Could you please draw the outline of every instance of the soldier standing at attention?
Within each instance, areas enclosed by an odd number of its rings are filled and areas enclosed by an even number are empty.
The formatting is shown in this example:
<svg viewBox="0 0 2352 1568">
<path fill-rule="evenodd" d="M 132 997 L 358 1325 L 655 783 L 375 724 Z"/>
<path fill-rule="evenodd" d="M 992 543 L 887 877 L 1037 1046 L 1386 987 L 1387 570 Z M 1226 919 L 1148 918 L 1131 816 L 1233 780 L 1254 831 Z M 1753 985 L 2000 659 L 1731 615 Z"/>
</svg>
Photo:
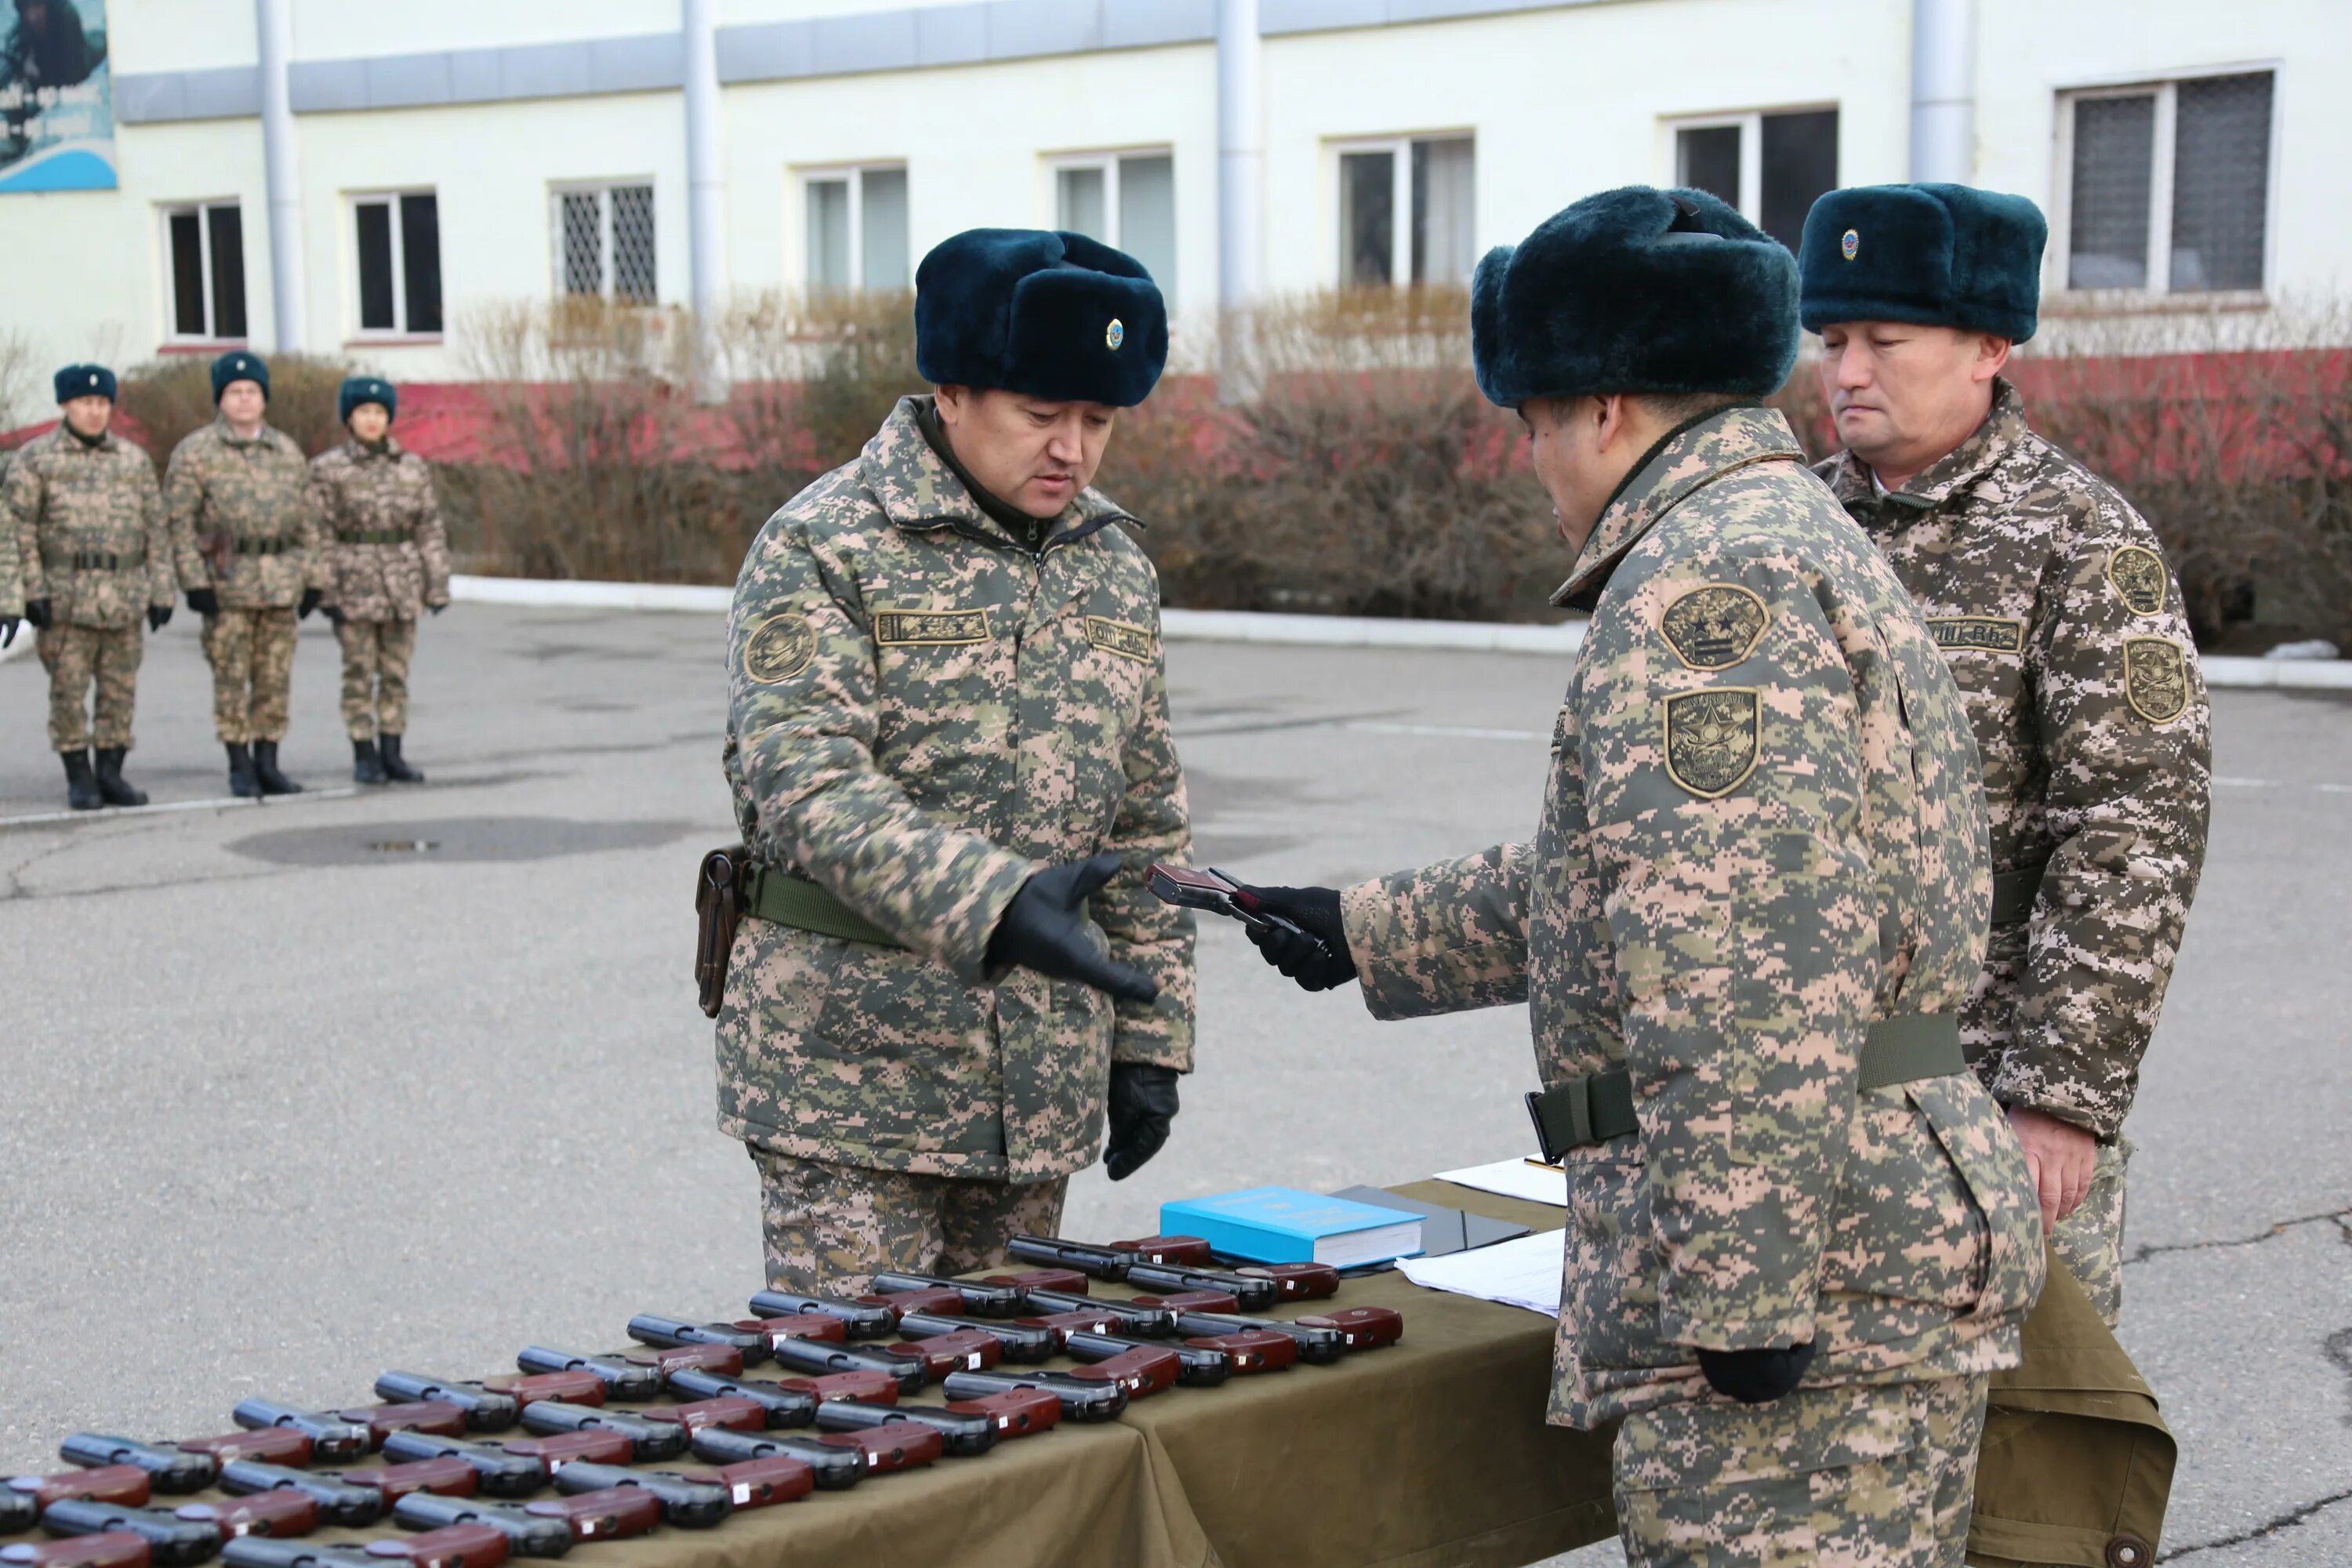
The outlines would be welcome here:
<svg viewBox="0 0 2352 1568">
<path fill-rule="evenodd" d="M 917 271 L 918 365 L 937 395 L 903 398 L 858 458 L 813 484 L 768 520 L 741 567 L 730 623 L 730 717 L 724 763 L 752 861 L 717 1031 L 721 1130 L 745 1142 L 760 1172 L 768 1273 L 778 1288 L 855 1293 L 881 1268 L 960 1272 L 1000 1262 L 1012 1234 L 1057 1230 L 1066 1178 L 1101 1149 L 1108 1101 L 1109 1174 L 1119 1180 L 1158 1152 L 1178 1109 L 1176 1077 L 1192 1067 L 1194 979 L 1191 918 L 1149 895 L 1146 868 L 1188 850 L 1188 809 L 1168 721 L 1156 574 L 1117 505 L 1089 487 L 1120 409 L 1142 403 L 1159 378 L 1168 345 L 1165 305 L 1145 269 L 1129 257 L 1076 234 L 976 229 L 942 242 Z"/>
<path fill-rule="evenodd" d="M 173 613 L 174 581 L 168 531 L 152 462 L 147 453 L 110 431 L 118 387 L 114 374 L 100 364 L 72 364 L 56 373 L 55 389 L 64 415 L 58 426 L 20 447 L 0 489 L 0 521 L 10 538 L 9 553 L 22 567 L 24 616 L 39 631 L 38 652 L 50 678 L 49 741 L 63 761 L 72 809 L 144 805 L 148 797 L 123 779 L 145 633 L 165 626 Z M 96 688 L 94 720 L 83 710 L 93 682 Z"/>
<path fill-rule="evenodd" d="M 381 378 L 355 377 L 345 380 L 339 391 L 339 412 L 352 438 L 312 459 L 311 471 L 327 558 L 327 615 L 336 625 L 343 658 L 341 710 L 354 752 L 353 776 L 360 784 L 422 783 L 425 775 L 405 761 L 402 749 L 408 721 L 408 676 L 421 606 L 436 615 L 449 603 L 447 548 L 426 460 L 401 447 L 388 433 L 396 413 L 397 391 Z"/>
<path fill-rule="evenodd" d="M 2043 1257 L 2024 1163 L 1997 1106 L 1965 1065 L 1957 1014 L 1981 963 L 1990 880 L 1973 746 L 1955 681 L 1895 574 L 1814 478 L 1782 416 L 1759 403 L 1786 379 L 1798 348 L 1796 264 L 1789 253 L 1712 195 L 1633 187 L 1584 199 L 1480 264 L 1473 284 L 1473 347 L 1481 390 L 1519 414 L 1576 565 L 1555 601 L 1593 606 L 1559 719 L 1545 805 L 1533 845 L 1508 845 L 1349 888 L 1256 890 L 1315 939 L 1253 931 L 1266 957 L 1310 991 L 1358 980 L 1375 1016 L 1401 1018 L 1527 1000 L 1542 1083 L 1538 1121 L 1567 1172 L 1569 1220 L 1551 1419 L 1588 1430 L 1622 1416 L 1613 1458 L 1621 1537 L 1634 1565 L 1862 1563 L 1895 1568 L 1960 1563 L 1990 1372 L 2015 1364 Z"/>
<path fill-rule="evenodd" d="M 179 575 L 191 606 L 205 616 L 203 645 L 213 671 L 215 730 L 227 752 L 231 792 L 240 797 L 298 793 L 301 787 L 278 770 L 278 751 L 287 728 L 296 624 L 321 603 L 324 578 L 309 467 L 295 442 L 266 423 L 269 373 L 262 358 L 234 350 L 213 362 L 210 379 L 220 417 L 182 439 L 167 465 L 165 489 Z"/>
<path fill-rule="evenodd" d="M 1989 955 L 1962 1016 L 1971 1063 L 2007 1113 L 2023 1145 L 2053 1247 L 2112 1325 L 2120 1311 L 2127 1114 L 2202 868 L 2209 819 L 2210 747 L 2208 700 L 2180 599 L 2154 532 L 2119 493 L 2029 428 L 2019 393 L 2000 374 L 2035 328 L 2044 219 L 2029 200 L 1948 184 L 1857 187 L 1829 193 L 1808 214 L 1801 250 L 1803 325 L 1822 334 L 1821 381 L 1845 449 L 1818 468 L 1917 601 L 1959 684 L 1978 743 L 1989 806 L 1995 886 Z"/>
</svg>

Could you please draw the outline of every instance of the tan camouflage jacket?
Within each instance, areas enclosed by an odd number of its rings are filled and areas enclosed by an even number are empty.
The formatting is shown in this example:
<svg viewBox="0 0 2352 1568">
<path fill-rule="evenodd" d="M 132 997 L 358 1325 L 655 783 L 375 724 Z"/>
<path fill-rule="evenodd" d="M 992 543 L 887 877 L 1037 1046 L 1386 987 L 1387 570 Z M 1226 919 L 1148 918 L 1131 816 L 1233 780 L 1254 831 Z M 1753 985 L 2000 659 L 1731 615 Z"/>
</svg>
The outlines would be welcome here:
<svg viewBox="0 0 2352 1568">
<path fill-rule="evenodd" d="M 1779 413 L 1746 406 L 1716 413 L 1671 437 L 1640 466 L 1601 519 L 1560 600 L 1603 585 L 1560 714 L 1538 837 L 1345 889 L 1342 910 L 1369 1006 L 1380 1017 L 1406 1017 L 1526 1000 L 1544 1084 L 1623 1065 L 1633 1079 L 1639 1132 L 1568 1155 L 1569 1214 L 1552 1419 L 1585 1428 L 1636 1407 L 1715 1396 L 1697 1373 L 1695 1350 L 1818 1344 L 1808 1385 L 1927 1378 L 2015 1364 L 2022 1315 L 2042 1284 L 2042 1238 L 2021 1154 L 1990 1096 L 1965 1072 L 1857 1092 L 1857 1058 L 1867 1025 L 1893 1014 L 1955 1012 L 1980 965 L 1990 887 L 1973 748 L 1952 679 L 1894 574 L 1811 475 Z"/>
<path fill-rule="evenodd" d="M 19 617 L 24 610 L 23 577 L 19 559 L 16 528 L 10 521 L 4 504 L 0 504 L 0 617 Z M 5 488 L 13 465 L 14 451 L 0 452 L 0 493 L 5 493 Z"/>
<path fill-rule="evenodd" d="M 2047 865 L 2030 917 L 1995 924 L 1985 968 L 1963 1013 L 1970 1056 L 1997 1099 L 2063 1118 L 2113 1140 L 2127 1115 L 2202 868 L 2209 821 L 2210 742 L 2208 699 L 2179 596 L 2151 529 L 2114 489 L 2028 428 L 2016 391 L 2000 383 L 1993 414 L 1970 440 L 1894 494 L 1879 493 L 1868 467 L 1843 453 L 1820 468 L 1920 605 L 1962 689 L 1982 761 L 1996 873 Z"/>
<path fill-rule="evenodd" d="M 95 447 L 85 445 L 62 425 L 21 447 L 0 489 L 0 509 L 22 576 L 22 599 L 48 599 L 55 623 L 115 630 L 136 626 L 148 606 L 173 605 L 174 578 L 168 531 L 152 461 L 145 451 L 110 431 Z"/>
<path fill-rule="evenodd" d="M 323 531 L 328 584 L 325 603 L 339 607 L 346 618 L 367 622 L 417 619 L 423 608 L 448 604 L 449 563 L 445 531 L 438 513 L 429 463 L 387 437 L 383 454 L 372 453 L 356 440 L 347 441 L 311 460 L 312 485 Z"/>
<path fill-rule="evenodd" d="M 223 609 L 285 608 L 295 605 L 304 589 L 328 586 L 309 466 L 293 440 L 266 424 L 251 442 L 236 439 L 226 420 L 217 420 L 182 439 L 168 463 L 164 489 L 178 574 L 183 588 L 214 587 Z"/>
<path fill-rule="evenodd" d="M 912 398 L 903 400 L 858 459 L 817 481 L 768 520 L 740 574 L 730 627 L 730 720 L 724 760 L 743 837 L 767 865 L 800 871 L 906 945 L 861 944 L 751 918 L 740 924 L 717 1033 L 721 1129 L 775 1152 L 882 1169 L 1027 1182 L 1064 1174 L 1097 1158 L 1112 1060 L 1192 1067 L 1194 935 L 1190 917 L 1150 898 L 1143 878 L 1150 861 L 1184 858 L 1190 835 L 1182 778 L 1169 728 L 1154 568 L 1118 524 L 1133 521 L 1092 490 L 1075 500 L 1034 553 L 987 516 L 922 437 Z M 1150 973 L 1161 994 L 1148 1008 L 1024 971 L 988 973 L 984 949 L 1007 902 L 1037 869 L 1108 850 L 1126 860 L 1090 910 L 1113 956 Z"/>
</svg>

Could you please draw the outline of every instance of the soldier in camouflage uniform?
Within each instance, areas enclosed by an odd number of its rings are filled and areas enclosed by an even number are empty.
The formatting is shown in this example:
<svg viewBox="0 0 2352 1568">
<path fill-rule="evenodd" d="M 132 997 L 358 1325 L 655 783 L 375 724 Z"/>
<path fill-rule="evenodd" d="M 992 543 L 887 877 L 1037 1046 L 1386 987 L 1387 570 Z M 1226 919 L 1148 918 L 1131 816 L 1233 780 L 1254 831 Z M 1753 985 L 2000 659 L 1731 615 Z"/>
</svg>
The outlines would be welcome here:
<svg viewBox="0 0 2352 1568">
<path fill-rule="evenodd" d="M 1990 881 L 1972 744 L 1955 683 L 1898 580 L 1806 468 L 1785 420 L 1754 402 L 1780 384 L 1796 353 L 1795 270 L 1789 254 L 1713 196 L 1633 187 L 1581 201 L 1477 269 L 1473 338 L 1482 391 L 1521 414 L 1577 564 L 1557 600 L 1593 607 L 1559 720 L 1537 838 L 1346 889 L 1259 889 L 1261 900 L 1316 938 L 1261 937 L 1267 957 L 1311 990 L 1359 979 L 1373 1014 L 1391 1019 L 1528 1001 L 1550 1145 L 1568 1172 L 1568 1229 L 1551 1419 L 1585 1429 L 1622 1417 L 1614 1455 L 1621 1537 L 1634 1564 L 1857 1563 L 1896 1568 L 1961 1562 L 1990 1372 L 2015 1364 L 2043 1257 L 2022 1160 L 1998 1108 L 1965 1067 L 1956 1016 L 1980 965 Z"/>
<path fill-rule="evenodd" d="M 12 647 L 25 612 L 22 573 L 14 529 L 6 524 L 5 513 L 0 513 L 0 651 Z M 0 489 L 4 489 L 13 464 L 14 452 L 0 452 Z"/>
<path fill-rule="evenodd" d="M 0 486 L 0 531 L 9 535 L 11 559 L 21 565 L 22 609 L 39 632 L 38 653 L 50 677 L 49 741 L 61 758 L 73 809 L 145 805 L 147 796 L 124 780 L 144 632 L 160 629 L 172 616 L 174 583 L 168 533 L 152 462 L 146 452 L 110 431 L 117 391 L 115 375 L 103 365 L 72 364 L 57 372 L 54 386 L 64 415 L 58 426 L 21 447 Z M 95 684 L 95 722 L 83 706 Z"/>
<path fill-rule="evenodd" d="M 1066 1178 L 1101 1150 L 1118 1180 L 1162 1145 L 1192 1056 L 1194 984 L 1191 919 L 1148 894 L 1147 866 L 1188 851 L 1183 782 L 1169 730 L 1156 574 L 1117 505 L 1087 487 L 1118 410 L 1144 400 L 1166 358 L 1165 306 L 1133 259 L 1076 235 L 976 230 L 943 242 L 918 271 L 918 365 L 939 395 L 903 399 L 858 458 L 817 481 L 768 520 L 742 565 L 730 623 L 730 717 L 724 764 L 756 872 L 746 890 L 717 1030 L 720 1128 L 746 1142 L 761 1174 L 768 1274 L 779 1288 L 854 1293 L 882 1268 L 955 1272 L 1001 1263 L 1011 1234 L 1056 1232 Z"/>
<path fill-rule="evenodd" d="M 354 751 L 354 779 L 361 784 L 422 783 L 425 776 L 402 755 L 408 718 L 408 675 L 421 608 L 436 615 L 449 604 L 449 561 L 428 463 L 403 448 L 388 433 L 398 405 L 395 388 L 377 377 L 347 378 L 339 391 L 339 410 L 352 438 L 313 459 L 310 470 L 326 543 L 328 591 L 324 610 L 336 626 L 343 657 L 341 711 Z"/>
<path fill-rule="evenodd" d="M 1964 1037 L 1975 1068 L 2014 1122 L 2035 1175 L 2053 1247 L 2112 1325 L 2120 1311 L 2126 1141 L 2122 1131 L 2199 880 L 2207 841 L 2210 762 L 2208 702 L 2181 600 L 2152 530 L 2119 493 L 2029 428 L 2018 392 L 2000 375 L 2012 346 L 2035 331 L 2043 219 L 2030 201 L 1954 185 L 1847 188 L 1823 196 L 1809 216 L 1802 246 L 1803 325 L 1822 334 L 1822 383 L 1846 447 L 1818 468 L 1917 600 L 1959 683 L 1980 752 L 1996 885 L 1988 961 L 1964 1011 Z"/>
<path fill-rule="evenodd" d="M 215 730 L 226 751 L 231 791 L 240 796 L 298 793 L 301 787 L 278 770 L 278 754 L 286 729 L 298 622 L 321 603 L 326 577 L 309 468 L 297 444 L 265 422 L 269 376 L 265 361 L 242 350 L 216 358 L 210 374 L 220 418 L 184 438 L 171 457 L 164 485 L 178 573 L 191 606 L 205 616 L 204 648 L 214 673 Z"/>
</svg>

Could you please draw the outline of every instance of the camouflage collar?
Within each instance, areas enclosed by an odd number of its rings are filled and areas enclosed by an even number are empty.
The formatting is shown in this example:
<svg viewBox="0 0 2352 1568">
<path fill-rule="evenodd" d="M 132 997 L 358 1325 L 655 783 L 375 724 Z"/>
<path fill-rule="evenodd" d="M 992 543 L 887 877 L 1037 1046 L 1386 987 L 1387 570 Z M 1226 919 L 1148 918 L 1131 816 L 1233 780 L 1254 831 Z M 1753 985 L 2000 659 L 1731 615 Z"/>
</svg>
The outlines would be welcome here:
<svg viewBox="0 0 2352 1568">
<path fill-rule="evenodd" d="M 235 447 L 260 446 L 274 446 L 285 438 L 265 421 L 250 440 L 238 437 L 225 416 L 216 416 L 212 426 L 217 438 L 226 445 Z"/>
<path fill-rule="evenodd" d="M 67 437 L 67 449 L 96 453 L 112 453 L 119 448 L 118 437 L 110 425 L 95 439 L 84 438 L 61 418 L 57 427 L 60 435 Z"/>
<path fill-rule="evenodd" d="M 395 462 L 404 454 L 404 450 L 393 437 L 388 434 L 383 438 L 380 450 L 373 448 L 354 437 L 348 437 L 341 446 L 353 461 L 364 461 L 376 457 Z"/>
<path fill-rule="evenodd" d="M 2030 433 L 2020 395 L 2005 378 L 1996 378 L 1991 408 L 1983 423 L 1958 447 L 1920 472 L 1903 489 L 1884 491 L 1885 500 L 1917 511 L 1927 511 L 2006 459 Z M 1880 498 L 1872 469 L 1848 450 L 1840 452 L 1832 487 L 1842 504 L 1872 503 Z"/>
<path fill-rule="evenodd" d="M 866 446 L 859 459 L 861 479 L 894 524 L 914 531 L 947 528 L 1017 548 L 1028 548 L 987 513 L 925 438 L 917 416 L 932 400 L 926 395 L 902 397 L 886 422 Z M 1093 489 L 1084 490 L 1055 519 L 1045 546 L 1073 542 L 1113 521 L 1132 522 L 1136 521 Z"/>
<path fill-rule="evenodd" d="M 1779 410 L 1742 404 L 1705 416 L 1669 437 L 1631 475 L 1604 510 L 1580 552 L 1569 580 L 1550 596 L 1553 605 L 1567 605 L 1599 588 L 1618 562 L 1660 519 L 1693 493 L 1725 474 L 1759 462 L 1777 460 L 1803 461 L 1802 450 Z"/>
</svg>

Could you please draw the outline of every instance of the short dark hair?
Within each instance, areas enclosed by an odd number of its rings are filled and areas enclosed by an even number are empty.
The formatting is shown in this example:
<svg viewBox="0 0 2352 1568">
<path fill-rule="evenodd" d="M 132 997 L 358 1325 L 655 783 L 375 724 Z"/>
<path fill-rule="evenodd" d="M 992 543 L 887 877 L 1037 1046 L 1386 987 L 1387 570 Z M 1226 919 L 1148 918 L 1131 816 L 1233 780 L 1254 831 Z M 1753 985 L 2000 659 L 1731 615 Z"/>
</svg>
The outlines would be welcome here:
<svg viewBox="0 0 2352 1568">
<path fill-rule="evenodd" d="M 1631 395 L 1646 408 L 1653 417 L 1669 426 L 1678 426 L 1726 408 L 1754 402 L 1754 398 L 1734 394 L 1700 392 L 1683 394 L 1642 394 Z"/>
</svg>

